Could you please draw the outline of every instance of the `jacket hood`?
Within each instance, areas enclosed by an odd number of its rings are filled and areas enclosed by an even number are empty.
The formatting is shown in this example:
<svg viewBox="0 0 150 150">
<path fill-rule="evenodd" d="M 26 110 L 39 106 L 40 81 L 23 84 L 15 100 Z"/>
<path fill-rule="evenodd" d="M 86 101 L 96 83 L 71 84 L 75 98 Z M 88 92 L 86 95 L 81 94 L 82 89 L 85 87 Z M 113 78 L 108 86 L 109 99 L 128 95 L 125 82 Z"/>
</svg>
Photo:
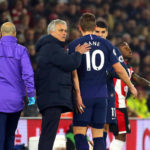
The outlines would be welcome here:
<svg viewBox="0 0 150 150">
<path fill-rule="evenodd" d="M 36 48 L 35 48 L 37 53 L 38 52 L 39 52 L 42 46 L 44 46 L 46 44 L 50 44 L 51 43 L 61 45 L 59 46 L 64 47 L 65 46 L 65 42 L 62 42 L 57 39 L 54 37 L 50 35 L 45 35 L 43 36 L 38 40 L 36 44 Z"/>
</svg>

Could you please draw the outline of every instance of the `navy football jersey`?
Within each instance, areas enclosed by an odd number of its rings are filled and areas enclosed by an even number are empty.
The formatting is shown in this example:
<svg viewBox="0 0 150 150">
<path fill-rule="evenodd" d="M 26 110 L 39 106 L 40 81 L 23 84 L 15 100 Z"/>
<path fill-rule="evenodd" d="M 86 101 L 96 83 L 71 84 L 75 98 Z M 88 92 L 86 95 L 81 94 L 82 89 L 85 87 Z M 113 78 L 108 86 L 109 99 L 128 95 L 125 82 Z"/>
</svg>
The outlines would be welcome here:
<svg viewBox="0 0 150 150">
<path fill-rule="evenodd" d="M 113 49 L 115 49 L 114 48 L 111 43 L 107 40 L 99 37 L 95 35 L 86 35 L 70 43 L 68 47 L 69 49 L 69 54 L 73 53 L 75 51 L 75 47 L 79 44 L 84 44 L 85 42 L 91 45 L 91 50 L 87 52 L 82 55 L 82 59 L 80 67 L 77 69 L 79 80 L 80 87 L 81 93 L 82 98 L 91 98 L 104 97 L 102 98 L 108 97 L 107 87 L 106 80 L 106 71 L 108 67 L 109 64 L 112 65 L 118 62 L 118 60 Z"/>
<path fill-rule="evenodd" d="M 114 97 L 115 95 L 114 83 L 113 78 L 116 77 L 114 78 L 119 78 L 117 74 L 115 73 L 113 68 L 111 64 L 109 64 L 107 70 L 108 75 L 107 80 L 108 93 L 108 97 Z M 118 59 L 118 60 L 125 69 L 127 72 L 128 74 L 127 67 L 126 65 L 125 65 L 123 57 L 121 53 L 117 47 L 114 47 L 113 52 L 114 50 L 114 53 Z M 110 72 L 111 75 L 109 75 Z"/>
</svg>

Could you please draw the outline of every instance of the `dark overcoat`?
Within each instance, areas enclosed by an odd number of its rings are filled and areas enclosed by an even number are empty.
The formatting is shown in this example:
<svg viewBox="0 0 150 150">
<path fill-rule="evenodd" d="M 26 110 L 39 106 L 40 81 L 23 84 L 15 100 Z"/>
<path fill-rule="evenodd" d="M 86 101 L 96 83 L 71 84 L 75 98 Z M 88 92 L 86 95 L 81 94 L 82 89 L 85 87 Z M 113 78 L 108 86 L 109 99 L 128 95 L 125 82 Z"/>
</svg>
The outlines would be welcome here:
<svg viewBox="0 0 150 150">
<path fill-rule="evenodd" d="M 63 106 L 64 108 L 64 112 L 72 110 L 73 106 L 73 86 L 71 74 L 74 69 L 78 68 L 81 62 L 82 56 L 79 52 L 76 52 L 71 55 L 68 55 L 64 48 L 65 43 L 58 40 L 52 36 L 50 35 L 46 35 L 39 40 L 36 45 L 37 57 L 37 62 L 38 66 L 36 76 L 36 80 L 37 100 L 38 106 L 41 112 L 42 111 L 48 107 Z"/>
</svg>

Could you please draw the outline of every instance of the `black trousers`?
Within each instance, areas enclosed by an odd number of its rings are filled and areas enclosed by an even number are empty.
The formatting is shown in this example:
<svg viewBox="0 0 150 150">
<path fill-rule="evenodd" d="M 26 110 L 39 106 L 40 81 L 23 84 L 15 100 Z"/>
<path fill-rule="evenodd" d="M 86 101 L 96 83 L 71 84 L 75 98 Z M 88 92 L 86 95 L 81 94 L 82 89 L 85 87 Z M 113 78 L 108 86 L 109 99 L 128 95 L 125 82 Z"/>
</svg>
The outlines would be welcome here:
<svg viewBox="0 0 150 150">
<path fill-rule="evenodd" d="M 17 127 L 18 122 L 20 115 L 21 112 L 19 111 L 20 112 L 12 113 L 4 113 L 0 112 L 0 150 L 14 150 L 14 145 L 15 135 L 15 131 Z"/>
<path fill-rule="evenodd" d="M 39 141 L 38 150 L 52 150 L 53 146 L 57 131 L 60 119 L 61 114 L 63 111 L 63 107 L 52 107 L 48 108 L 42 112 L 42 124 L 41 133 Z"/>
</svg>

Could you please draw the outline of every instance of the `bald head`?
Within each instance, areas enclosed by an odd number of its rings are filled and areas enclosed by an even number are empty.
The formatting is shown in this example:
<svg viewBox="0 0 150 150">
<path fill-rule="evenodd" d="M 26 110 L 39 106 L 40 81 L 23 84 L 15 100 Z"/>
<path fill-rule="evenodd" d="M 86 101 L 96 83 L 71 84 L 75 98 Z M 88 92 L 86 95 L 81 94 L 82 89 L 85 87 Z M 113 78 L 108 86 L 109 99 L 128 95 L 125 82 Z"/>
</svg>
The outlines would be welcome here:
<svg viewBox="0 0 150 150">
<path fill-rule="evenodd" d="M 7 23 L 2 24 L 1 28 L 1 32 L 2 36 L 9 36 L 7 35 L 12 36 L 16 36 L 16 29 L 13 23 L 9 22 L 5 22 Z"/>
</svg>

